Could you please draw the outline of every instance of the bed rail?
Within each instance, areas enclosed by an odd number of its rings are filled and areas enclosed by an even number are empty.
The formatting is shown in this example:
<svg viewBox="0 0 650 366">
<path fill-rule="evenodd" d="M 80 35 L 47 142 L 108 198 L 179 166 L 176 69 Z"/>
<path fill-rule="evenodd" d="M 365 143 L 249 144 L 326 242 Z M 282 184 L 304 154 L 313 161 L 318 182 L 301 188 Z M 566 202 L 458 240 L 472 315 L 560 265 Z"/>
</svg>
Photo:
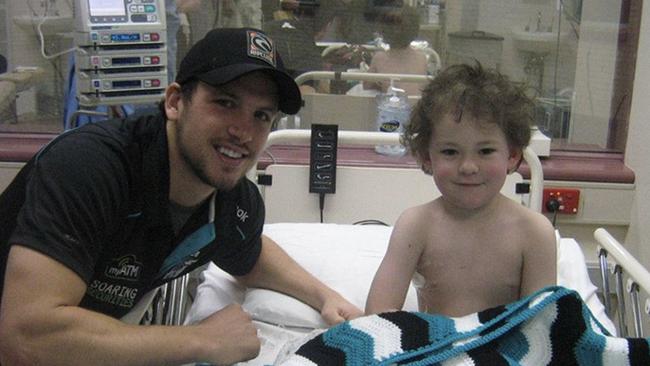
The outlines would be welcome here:
<svg viewBox="0 0 650 366">
<path fill-rule="evenodd" d="M 612 319 L 616 315 L 619 334 L 623 338 L 631 335 L 628 329 L 628 310 L 631 310 L 632 321 L 634 326 L 634 337 L 644 337 L 643 323 L 648 321 L 650 313 L 650 299 L 648 295 L 650 291 L 650 272 L 639 262 L 604 228 L 599 228 L 594 231 L 594 236 L 599 245 L 598 253 L 602 284 L 603 301 L 607 313 Z M 604 294 L 611 294 L 609 281 L 612 276 L 615 280 L 616 286 L 614 293 L 616 297 L 616 304 L 612 304 L 611 296 Z M 644 319 L 640 305 L 640 298 L 642 291 L 646 298 L 643 312 L 647 315 Z M 608 261 L 609 256 L 613 257 L 614 265 L 610 267 Z M 622 286 L 625 281 L 626 287 Z M 627 300 L 630 300 L 629 306 Z"/>
<path fill-rule="evenodd" d="M 329 80 L 376 81 L 390 81 L 390 80 L 406 82 L 421 82 L 423 83 L 433 79 L 433 77 L 428 75 L 412 74 L 375 73 L 363 72 L 345 72 L 323 71 L 313 71 L 304 73 L 296 77 L 295 80 L 298 85 L 301 85 L 308 81 Z"/>
</svg>

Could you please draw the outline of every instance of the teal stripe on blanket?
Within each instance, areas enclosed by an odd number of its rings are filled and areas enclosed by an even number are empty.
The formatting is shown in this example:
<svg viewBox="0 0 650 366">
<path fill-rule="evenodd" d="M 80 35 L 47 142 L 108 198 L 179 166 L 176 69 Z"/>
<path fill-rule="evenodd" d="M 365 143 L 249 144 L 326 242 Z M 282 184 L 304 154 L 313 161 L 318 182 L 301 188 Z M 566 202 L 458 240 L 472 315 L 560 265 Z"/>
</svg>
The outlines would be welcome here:
<svg viewBox="0 0 650 366">
<path fill-rule="evenodd" d="M 323 333 L 323 340 L 325 345 L 342 350 L 345 354 L 347 363 L 355 365 L 370 365 L 376 362 L 373 358 L 373 339 L 370 334 L 352 328 L 348 321 L 339 327 L 332 328 L 331 331 Z"/>
<path fill-rule="evenodd" d="M 441 341 L 447 338 L 456 333 L 455 322 L 450 318 L 438 315 L 422 313 L 417 312 L 412 314 L 420 317 L 431 324 L 428 334 L 429 339 L 432 343 Z"/>
<path fill-rule="evenodd" d="M 512 365 L 519 365 L 523 359 L 525 355 L 527 355 L 530 349 L 528 342 L 528 339 L 524 336 L 519 329 L 513 331 L 510 337 L 506 337 L 503 341 L 499 343 L 499 351 L 503 354 L 508 355 L 508 358 Z"/>
</svg>

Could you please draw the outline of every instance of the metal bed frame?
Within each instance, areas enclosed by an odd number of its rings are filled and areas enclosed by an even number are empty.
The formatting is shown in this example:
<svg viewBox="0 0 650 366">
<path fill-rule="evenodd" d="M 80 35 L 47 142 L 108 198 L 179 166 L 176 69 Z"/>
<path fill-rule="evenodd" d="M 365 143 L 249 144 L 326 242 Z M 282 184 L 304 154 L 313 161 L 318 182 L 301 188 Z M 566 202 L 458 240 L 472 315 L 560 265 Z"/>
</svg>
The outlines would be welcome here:
<svg viewBox="0 0 650 366">
<path fill-rule="evenodd" d="M 650 272 L 624 248 L 622 244 L 603 228 L 599 228 L 594 231 L 594 236 L 599 245 L 598 254 L 602 286 L 603 302 L 608 316 L 613 319 L 616 314 L 619 337 L 644 337 L 643 325 L 648 322 L 650 313 Z M 640 296 L 645 296 L 645 302 L 643 312 L 640 306 Z M 615 284 L 615 291 L 610 291 L 610 281 L 613 277 Z M 613 258 L 613 265 L 609 265 L 608 257 Z M 631 322 L 634 328 L 634 333 L 629 332 Z M 615 296 L 616 304 L 612 304 L 612 296 Z M 645 317 L 641 315 L 645 312 Z M 631 320 L 629 317 L 631 312 Z"/>
</svg>

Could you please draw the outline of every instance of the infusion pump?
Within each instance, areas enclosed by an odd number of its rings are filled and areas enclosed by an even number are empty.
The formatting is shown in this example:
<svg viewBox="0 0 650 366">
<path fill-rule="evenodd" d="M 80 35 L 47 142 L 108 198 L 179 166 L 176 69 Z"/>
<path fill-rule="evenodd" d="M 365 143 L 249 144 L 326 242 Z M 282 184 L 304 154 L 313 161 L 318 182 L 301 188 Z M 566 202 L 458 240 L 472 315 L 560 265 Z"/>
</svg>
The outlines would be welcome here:
<svg viewBox="0 0 650 366">
<path fill-rule="evenodd" d="M 164 95 L 164 90 L 168 83 L 167 76 L 167 41 L 164 0 L 75 0 L 76 23 L 75 28 L 75 42 L 77 49 L 75 56 L 75 70 L 77 74 L 77 96 L 80 106 L 89 107 L 100 105 L 135 104 L 158 102 Z"/>
</svg>

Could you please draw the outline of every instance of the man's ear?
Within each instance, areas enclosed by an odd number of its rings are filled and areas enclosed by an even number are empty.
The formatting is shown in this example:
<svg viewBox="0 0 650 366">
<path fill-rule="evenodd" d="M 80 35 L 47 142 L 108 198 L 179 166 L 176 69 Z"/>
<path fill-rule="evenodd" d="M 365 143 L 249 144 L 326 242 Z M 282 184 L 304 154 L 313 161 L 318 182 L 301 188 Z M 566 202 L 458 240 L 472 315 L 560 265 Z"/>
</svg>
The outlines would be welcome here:
<svg viewBox="0 0 650 366">
<path fill-rule="evenodd" d="M 520 165 L 523 160 L 523 150 L 519 148 L 511 148 L 510 151 L 510 156 L 508 160 L 508 174 L 510 174 L 514 172 L 518 169 Z"/>
<path fill-rule="evenodd" d="M 165 92 L 165 110 L 167 119 L 172 120 L 177 120 L 179 115 L 179 109 L 182 97 L 181 88 L 179 84 L 174 82 L 168 85 Z"/>
</svg>

